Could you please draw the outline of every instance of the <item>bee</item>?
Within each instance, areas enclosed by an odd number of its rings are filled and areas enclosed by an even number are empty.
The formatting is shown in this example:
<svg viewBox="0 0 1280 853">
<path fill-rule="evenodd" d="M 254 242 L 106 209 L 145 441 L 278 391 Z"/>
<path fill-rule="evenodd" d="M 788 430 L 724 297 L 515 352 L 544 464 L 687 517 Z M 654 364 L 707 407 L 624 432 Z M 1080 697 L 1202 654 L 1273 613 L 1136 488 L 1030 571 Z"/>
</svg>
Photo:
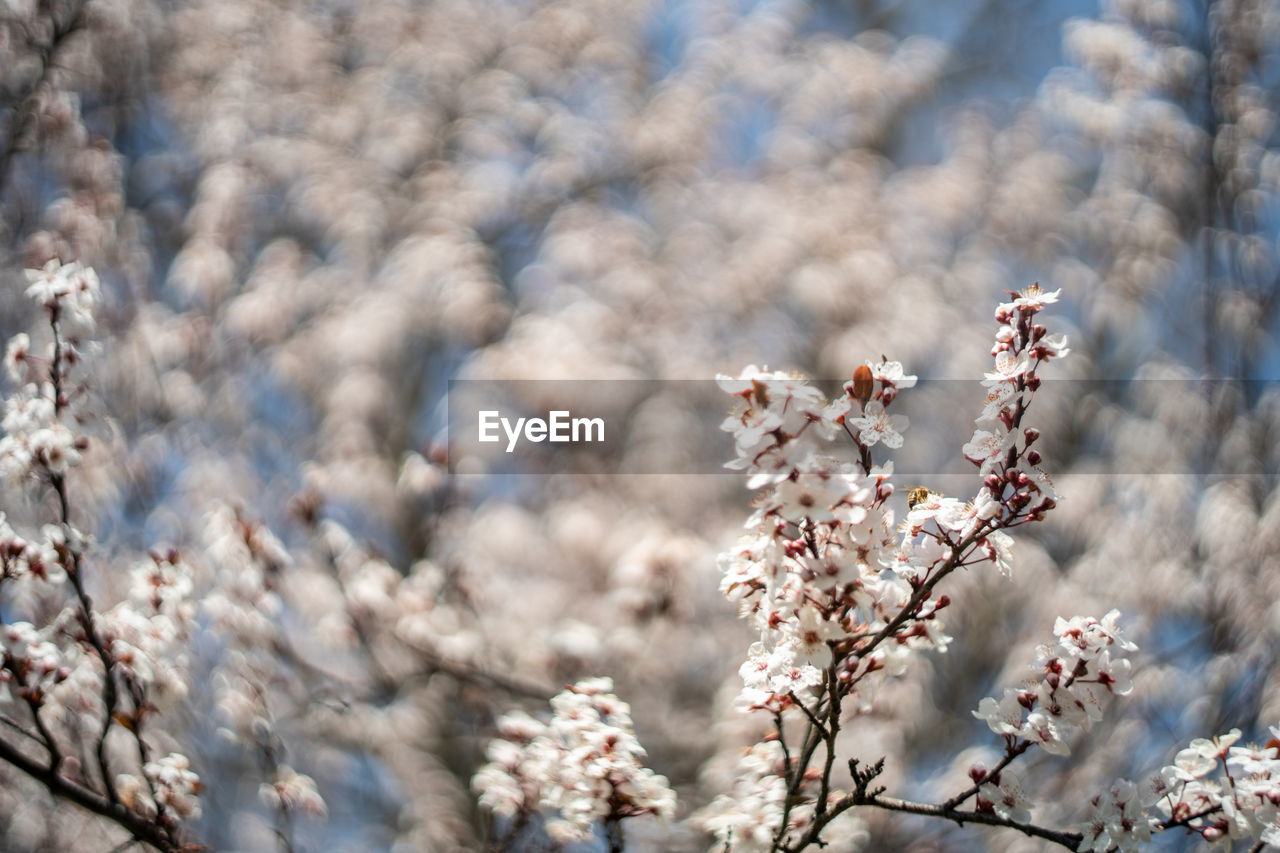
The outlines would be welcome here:
<svg viewBox="0 0 1280 853">
<path fill-rule="evenodd" d="M 931 494 L 937 494 L 925 487 L 913 487 L 908 494 L 908 503 L 909 509 L 913 509 L 918 504 L 928 499 Z"/>
</svg>

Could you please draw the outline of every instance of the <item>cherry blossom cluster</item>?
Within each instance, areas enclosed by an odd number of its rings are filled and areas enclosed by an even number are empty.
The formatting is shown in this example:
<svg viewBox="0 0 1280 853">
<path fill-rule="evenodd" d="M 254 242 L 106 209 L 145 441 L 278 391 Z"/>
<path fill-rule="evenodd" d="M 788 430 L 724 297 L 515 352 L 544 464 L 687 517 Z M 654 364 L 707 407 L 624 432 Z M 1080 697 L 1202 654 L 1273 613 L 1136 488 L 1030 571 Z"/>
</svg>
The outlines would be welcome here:
<svg viewBox="0 0 1280 853">
<path fill-rule="evenodd" d="M 153 759 L 153 749 L 172 740 L 151 724 L 155 716 L 187 693 L 186 648 L 194 622 L 191 572 L 176 552 L 156 553 L 132 571 L 130 593 L 107 609 L 98 609 L 90 598 L 84 572 L 98 560 L 92 537 L 73 525 L 72 475 L 91 443 L 85 427 L 93 418 L 83 371 L 98 298 L 98 278 L 92 269 L 54 259 L 39 270 L 29 270 L 27 294 L 42 307 L 47 323 L 38 346 L 27 333 L 14 336 L 5 352 L 6 373 L 17 389 L 6 401 L 0 445 L 0 469 L 14 485 L 54 499 L 57 521 L 40 525 L 38 535 L 21 534 L 6 518 L 0 517 L 0 581 L 5 621 L 0 626 L 0 700 L 14 708 L 7 730 L 25 735 L 24 746 L 37 745 L 48 755 L 38 762 L 2 743 L 3 758 L 59 795 L 118 824 L 138 839 L 167 852 L 183 845 L 182 822 L 199 816 L 199 781 L 186 756 L 175 751 Z"/>
<path fill-rule="evenodd" d="M 200 816 L 201 811 L 198 795 L 202 787 L 197 775 L 190 770 L 190 763 L 186 756 L 174 752 L 144 765 L 142 778 L 131 774 L 121 774 L 116 777 L 116 786 L 122 801 L 130 808 L 154 817 L 161 808 L 183 819 L 194 819 Z"/>
<path fill-rule="evenodd" d="M 78 425 L 86 416 L 86 388 L 80 378 L 90 347 L 82 337 L 94 331 L 93 310 L 99 299 L 99 284 L 95 271 L 75 263 L 62 264 L 55 258 L 39 270 L 27 270 L 27 295 L 40 303 L 46 312 L 53 338 L 42 348 L 37 348 L 25 332 L 12 337 L 5 352 L 6 374 L 19 388 L 6 399 L 2 423 L 4 435 L 0 440 L 0 472 L 17 481 L 44 473 L 59 477 L 81 462 L 81 453 L 87 446 L 87 438 L 78 432 Z"/>
<path fill-rule="evenodd" d="M 900 390 L 916 385 L 899 363 L 886 360 L 861 366 L 838 399 L 830 403 L 801 377 L 749 367 L 738 377 L 719 376 L 718 383 L 736 402 L 721 428 L 733 434 L 737 456 L 728 467 L 747 471 L 749 488 L 762 490 L 746 533 L 735 549 L 722 557 L 722 589 L 762 633 L 742 669 L 744 707 L 782 710 L 822 681 L 822 670 L 835 664 L 843 693 L 871 674 L 901 672 L 908 654 L 919 649 L 945 650 L 948 640 L 937 617 L 950 599 L 920 595 L 954 567 L 989 560 L 1008 573 L 1010 538 L 1000 529 L 1036 519 L 1055 505 L 1056 493 L 1039 467 L 1035 429 L 1019 430 L 1023 415 L 1041 381 L 1035 373 L 1041 364 L 1068 352 L 1064 336 L 1053 338 L 1033 318 L 1058 296 L 1032 285 L 998 307 L 993 369 L 985 375 L 986 401 L 964 455 L 978 466 L 985 484 L 970 502 L 929 493 L 913 501 L 897 538 L 890 508 L 892 463 L 873 464 L 873 447 L 900 448 L 907 419 L 887 412 Z M 842 435 L 853 440 L 859 461 L 846 463 L 826 453 L 832 440 Z"/>
<path fill-rule="evenodd" d="M 187 694 L 187 670 L 186 647 L 195 624 L 196 606 L 192 600 L 193 584 L 191 571 L 174 550 L 165 555 L 153 553 L 149 562 L 139 564 L 132 570 L 130 596 L 102 614 L 103 634 L 115 659 L 119 673 L 139 694 L 146 693 L 149 703 L 158 707 L 168 707 Z"/>
<path fill-rule="evenodd" d="M 3 668 L 0 672 L 0 703 L 5 704 L 18 700 L 38 707 L 50 693 L 70 676 L 72 670 L 62 649 L 49 639 L 56 633 L 50 628 L 38 629 L 31 623 L 20 621 L 4 625 L 0 632 L 0 648 L 3 654 Z"/>
<path fill-rule="evenodd" d="M 675 796 L 666 779 L 641 764 L 646 753 L 635 736 L 629 706 L 612 694 L 613 682 L 606 677 L 580 681 L 552 698 L 553 718 L 546 724 L 520 712 L 506 715 L 498 724 L 502 737 L 489 743 L 488 760 L 472 780 L 481 802 L 501 818 L 515 819 L 510 833 L 520 832 L 542 809 L 554 810 L 559 815 L 544 826 L 550 836 L 563 842 L 586 839 L 602 824 L 607 833 L 623 818 L 649 814 L 668 820 L 675 812 Z"/>
<path fill-rule="evenodd" d="M 1070 753 L 1068 741 L 1075 732 L 1088 729 L 1102 717 L 1102 705 L 1109 695 L 1127 695 L 1134 688 L 1130 677 L 1131 663 L 1121 653 L 1136 651 L 1136 645 L 1124 639 L 1117 623 L 1120 613 L 1114 609 L 1100 620 L 1090 617 L 1059 618 L 1055 624 L 1056 644 L 1040 648 L 1036 664 L 1040 677 L 1031 685 L 1015 689 L 1007 688 L 999 700 L 989 697 L 982 699 L 974 716 L 987 722 L 992 731 L 1011 739 L 1029 741 L 1052 754 L 1065 755 Z"/>
<path fill-rule="evenodd" d="M 289 765 L 281 765 L 277 770 L 272 781 L 261 785 L 259 791 L 260 798 L 268 808 L 306 814 L 321 818 L 327 816 L 327 806 L 317 789 L 314 779 L 307 775 L 298 773 Z"/>
<path fill-rule="evenodd" d="M 905 419 L 889 417 L 884 410 L 901 388 L 909 388 L 917 381 L 893 361 L 863 367 L 844 395 L 832 404 L 802 378 L 748 367 L 738 378 L 718 377 L 720 387 L 735 398 L 734 408 L 721 427 L 733 434 L 738 457 L 728 465 L 748 472 L 748 487 L 762 490 L 747 531 L 733 550 L 721 556 L 722 590 L 761 634 L 741 670 L 745 686 L 740 702 L 747 708 L 784 709 L 823 681 L 822 672 L 837 662 L 836 645 L 869 626 L 881 625 L 912 595 L 906 578 L 881 570 L 891 559 L 894 538 L 891 515 L 885 504 L 893 489 L 886 484 L 893 469 L 842 461 L 823 452 L 838 434 L 851 434 L 863 454 L 878 443 L 901 447 Z M 857 668 L 846 671 L 847 684 Z"/>
<path fill-rule="evenodd" d="M 1058 300 L 1059 291 L 1045 291 L 1035 284 L 1013 295 L 1013 300 L 998 305 L 995 316 L 999 326 L 992 352 L 995 362 L 982 381 L 986 394 L 975 432 L 962 451 L 964 456 L 978 466 L 991 497 L 1002 497 L 1005 489 L 1013 488 L 1008 503 L 1019 512 L 1031 504 L 1031 520 L 1054 506 L 1057 496 L 1048 478 L 1040 468 L 1041 456 L 1030 447 L 1040 435 L 1034 428 L 1019 430 L 1023 414 L 1041 383 L 1037 370 L 1043 363 L 1069 354 L 1065 336 L 1050 337 L 1045 326 L 1035 321 L 1035 315 Z"/>
<path fill-rule="evenodd" d="M 5 515 L 0 512 L 0 570 L 5 580 L 18 580 L 39 581 L 49 584 L 57 584 L 65 581 L 66 577 L 59 560 L 56 545 L 63 540 L 63 531 L 55 525 L 45 525 L 41 531 L 41 539 L 31 542 L 17 534 L 9 524 Z"/>
<path fill-rule="evenodd" d="M 1006 768 L 995 773 L 987 774 L 983 768 L 977 767 L 970 774 L 980 785 L 976 795 L 976 803 L 978 812 L 991 812 L 1015 824 L 1030 824 L 1032 803 L 1027 794 L 1020 778 L 1013 770 Z"/>
<path fill-rule="evenodd" d="M 1085 825 L 1079 850 L 1101 853 L 1112 850 L 1133 851 L 1154 833 L 1180 827 L 1210 842 L 1246 839 L 1257 840 L 1262 845 L 1280 844 L 1280 727 L 1271 727 L 1271 739 L 1264 745 L 1236 745 L 1243 736 L 1239 728 L 1213 738 L 1197 738 L 1175 756 L 1173 763 L 1162 768 L 1141 786 L 1121 779 L 1107 793 L 1093 799 L 1093 814 Z M 1151 814 L 1153 809 L 1163 815 L 1162 819 Z"/>
<path fill-rule="evenodd" d="M 802 837 L 813 825 L 821 786 L 817 772 L 806 775 L 796 791 L 789 793 L 788 757 L 780 739 L 770 739 L 755 744 L 741 757 L 735 772 L 732 790 L 716 798 L 692 818 L 706 831 L 714 835 L 717 850 L 732 850 L 738 853 L 766 853 L 775 849 L 780 840 Z M 862 822 L 847 811 L 829 826 L 830 833 L 852 844 L 864 831 Z"/>
<path fill-rule="evenodd" d="M 736 457 L 727 467 L 746 471 L 749 488 L 759 490 L 755 510 L 737 547 L 721 557 L 722 590 L 761 634 L 742 666 L 741 708 L 767 710 L 774 716 L 777 746 L 760 747 L 756 771 L 742 774 L 736 797 L 719 800 L 706 825 L 727 845 L 760 844 L 762 849 L 803 850 L 854 804 L 882 804 L 866 787 L 878 770 L 861 777 L 861 787 L 843 796 L 833 789 L 831 775 L 845 698 L 869 709 L 883 678 L 904 673 L 913 654 L 926 650 L 945 651 L 950 640 L 939 617 L 951 599 L 934 588 L 955 569 L 992 562 L 1006 576 L 1011 570 L 1009 528 L 1040 519 L 1058 500 L 1033 446 L 1040 434 L 1021 423 L 1040 382 L 1039 366 L 1068 352 L 1065 337 L 1050 337 L 1034 317 L 1059 295 L 1031 285 L 997 308 L 993 368 L 984 376 L 985 400 L 964 454 L 978 469 L 983 483 L 970 501 L 950 498 L 922 488 L 912 489 L 905 518 L 895 529 L 891 460 L 875 461 L 876 450 L 901 448 L 907 419 L 888 412 L 899 392 L 917 383 L 896 361 L 868 362 L 859 368 L 832 403 L 800 377 L 748 367 L 738 378 L 719 376 L 720 387 L 734 398 L 734 408 L 721 426 L 734 437 Z M 1096 701 L 1093 690 L 1126 691 L 1128 665 L 1093 643 L 1120 643 L 1111 614 L 1103 623 L 1059 620 L 1060 654 L 1045 655 L 1044 711 L 1020 717 L 1027 698 L 1018 692 L 982 711 L 996 716 L 1002 733 L 1033 738 L 1050 750 L 1062 743 L 1050 719 L 1088 720 Z M 1016 774 L 1002 767 L 974 778 L 979 811 L 1016 823 L 1027 815 L 1029 805 Z M 787 747 L 785 719 L 797 719 L 797 710 L 807 728 L 793 755 Z M 841 462 L 830 448 L 841 437 L 851 440 L 857 460 Z M 824 769 L 810 767 L 821 744 L 826 756 Z M 776 767 L 763 757 L 781 751 Z"/>
<path fill-rule="evenodd" d="M 1118 780 L 1107 792 L 1094 798 L 1092 802 L 1092 814 L 1089 821 L 1082 826 L 1083 834 L 1078 850 L 1105 853 L 1115 850 L 1125 853 L 1138 850 L 1142 843 L 1150 840 L 1154 822 L 1148 815 L 1147 809 L 1154 803 L 1154 796 L 1128 780 Z"/>
</svg>

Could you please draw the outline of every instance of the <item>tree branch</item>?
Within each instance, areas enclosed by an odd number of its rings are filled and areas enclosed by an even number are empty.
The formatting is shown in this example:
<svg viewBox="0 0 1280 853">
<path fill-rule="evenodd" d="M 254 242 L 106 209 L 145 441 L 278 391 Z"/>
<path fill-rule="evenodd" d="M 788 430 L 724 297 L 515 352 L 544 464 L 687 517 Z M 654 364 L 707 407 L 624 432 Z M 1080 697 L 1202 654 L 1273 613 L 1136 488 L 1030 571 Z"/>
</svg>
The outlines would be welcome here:
<svg viewBox="0 0 1280 853">
<path fill-rule="evenodd" d="M 20 770 L 45 787 L 51 794 L 71 802 L 93 813 L 110 820 L 132 834 L 134 838 L 167 853 L 181 853 L 183 847 L 175 839 L 169 830 L 116 802 L 112 802 L 102 795 L 67 779 L 54 770 L 31 758 L 4 740 L 0 740 L 0 759 Z"/>
</svg>

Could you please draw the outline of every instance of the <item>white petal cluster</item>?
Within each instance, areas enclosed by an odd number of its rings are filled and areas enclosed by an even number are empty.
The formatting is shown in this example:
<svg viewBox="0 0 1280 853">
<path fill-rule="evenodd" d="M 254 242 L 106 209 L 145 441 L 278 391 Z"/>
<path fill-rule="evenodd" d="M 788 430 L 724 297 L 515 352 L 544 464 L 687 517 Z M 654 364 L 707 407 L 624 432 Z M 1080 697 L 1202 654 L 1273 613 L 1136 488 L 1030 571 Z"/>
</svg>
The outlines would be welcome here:
<svg viewBox="0 0 1280 853">
<path fill-rule="evenodd" d="M 498 723 L 502 738 L 492 741 L 487 752 L 489 762 L 476 773 L 471 785 L 480 795 L 480 802 L 502 818 L 549 808 L 559 814 L 546 825 L 549 833 L 560 839 L 588 839 L 598 821 L 650 814 L 666 819 L 674 816 L 675 796 L 664 777 L 641 765 L 645 754 L 634 733 L 629 706 L 612 694 L 612 681 L 606 677 L 580 681 L 551 699 L 553 716 L 546 725 L 522 713 L 509 714 Z"/>
<path fill-rule="evenodd" d="M 888 449 L 900 449 L 903 444 L 902 434 L 910 423 L 903 415 L 889 415 L 881 402 L 873 400 L 866 404 L 861 417 L 849 420 L 850 427 L 857 431 L 860 442 L 868 447 L 883 443 Z"/>
<path fill-rule="evenodd" d="M 720 388 L 735 397 L 735 409 L 721 428 L 734 434 L 738 456 L 729 466 L 749 471 L 749 488 L 763 488 L 747 531 L 733 550 L 721 555 L 722 593 L 739 603 L 742 613 L 762 634 L 741 670 L 745 685 L 739 701 L 743 707 L 781 709 L 821 682 L 821 670 L 834 663 L 833 646 L 859 628 L 879 624 L 911 594 L 907 580 L 885 569 L 894 561 L 893 517 L 884 502 L 892 489 L 882 488 L 892 472 L 889 466 L 864 474 L 859 466 L 824 454 L 833 439 L 849 430 L 861 435 L 862 446 L 900 446 L 903 423 L 886 417 L 884 408 L 900 387 L 911 387 L 916 377 L 904 376 L 900 363 L 885 362 L 864 371 L 863 384 L 855 391 L 851 382 L 842 398 L 830 404 L 801 378 L 747 368 L 739 378 L 719 377 Z M 849 418 L 853 408 L 862 408 L 862 417 Z M 882 670 L 884 657 L 898 650 L 887 650 L 875 668 Z"/>
<path fill-rule="evenodd" d="M 59 684 L 69 676 L 71 671 L 63 651 L 52 639 L 55 632 L 52 628 L 39 629 L 31 623 L 21 621 L 0 626 L 0 656 L 2 656 L 3 668 L 0 672 L 0 704 L 17 699 L 39 703 Z"/>
<path fill-rule="evenodd" d="M 1264 746 L 1250 745 L 1236 746 L 1243 735 L 1238 728 L 1217 737 L 1195 739 L 1175 756 L 1173 763 L 1162 768 L 1147 785 L 1150 795 L 1145 805 L 1157 808 L 1165 817 L 1165 822 L 1177 822 L 1211 842 L 1227 839 L 1253 839 L 1270 846 L 1280 842 L 1280 730 L 1279 726 L 1270 728 L 1271 737 Z"/>
<path fill-rule="evenodd" d="M 78 378 L 82 372 L 88 347 L 80 342 L 80 336 L 94 331 L 93 312 L 99 297 L 98 279 L 93 270 L 75 263 L 62 265 L 55 258 L 39 270 L 25 271 L 30 284 L 26 292 L 46 309 L 58 344 L 49 343 L 45 355 L 36 356 L 30 336 L 22 332 L 11 339 L 5 353 L 6 374 L 18 387 L 5 401 L 0 442 L 0 473 L 18 482 L 35 473 L 62 475 L 82 461 L 81 453 L 88 444 L 79 427 L 89 415 L 84 406 L 85 390 Z"/>
<path fill-rule="evenodd" d="M 762 853 L 770 850 L 782 819 L 787 795 L 787 783 L 782 774 L 784 760 L 781 745 L 774 740 L 755 744 L 740 761 L 732 792 L 717 797 L 698 817 L 704 829 L 714 834 L 721 849 L 730 849 L 744 853 Z"/>
<path fill-rule="evenodd" d="M 286 810 L 292 813 L 301 813 L 322 818 L 327 816 L 327 806 L 319 792 L 313 778 L 307 775 L 298 773 L 289 765 L 282 765 L 277 769 L 272 781 L 261 785 L 259 789 L 260 800 L 269 808 L 275 810 Z"/>
<path fill-rule="evenodd" d="M 1069 354 L 1065 336 L 1050 338 L 1045 327 L 1035 323 L 1035 315 L 1047 305 L 1058 301 L 1059 291 L 1046 292 L 1035 284 L 1013 294 L 1013 300 L 997 306 L 996 319 L 999 325 L 992 350 L 994 365 L 983 377 L 986 399 L 974 433 L 962 450 L 963 455 L 977 466 L 983 478 L 1002 480 L 1013 471 L 1013 484 L 1040 492 L 1039 503 L 1049 508 L 1057 497 L 1046 477 L 1038 468 L 1038 454 L 1028 451 L 1034 438 L 1018 432 L 1019 420 L 1040 380 L 1036 373 L 1041 364 Z M 1014 461 L 1028 455 L 1029 471 L 1014 468 Z M 1018 474 L 1027 477 L 1027 482 L 1018 482 Z"/>
<path fill-rule="evenodd" d="M 55 547 L 64 539 L 62 528 L 46 524 L 42 541 L 30 541 L 19 535 L 10 526 L 4 513 L 0 513 L 0 571 L 5 579 L 17 579 L 32 580 L 52 584 L 63 583 L 66 579 L 66 573 Z"/>
<path fill-rule="evenodd" d="M 1150 802 L 1144 802 L 1143 792 L 1134 784 L 1126 780 L 1118 780 L 1107 793 L 1094 798 L 1092 802 L 1093 810 L 1089 821 L 1081 827 L 1083 838 L 1077 850 L 1082 852 L 1105 853 L 1109 851 L 1136 852 L 1142 843 L 1151 840 L 1152 822 L 1147 813 L 1146 809 Z"/>
<path fill-rule="evenodd" d="M 158 813 L 157 802 L 171 819 L 194 820 L 201 816 L 199 796 L 202 786 L 196 773 L 190 769 L 190 761 L 184 754 L 172 753 L 143 765 L 143 779 L 133 774 L 118 774 L 115 779 L 115 788 L 122 803 L 131 810 L 151 817 Z"/>
<path fill-rule="evenodd" d="M 198 776 L 190 768 L 190 763 L 186 756 L 178 753 L 171 753 L 144 766 L 144 772 L 154 788 L 157 802 L 171 812 L 184 819 L 194 819 L 200 816 L 200 808 L 198 794 L 201 788 Z"/>
<path fill-rule="evenodd" d="M 715 836 L 716 842 L 710 850 L 732 850 L 736 853 L 766 853 L 772 849 L 786 813 L 787 827 L 783 837 L 794 841 L 811 826 L 815 814 L 816 778 L 803 781 L 789 812 L 785 811 L 788 785 L 784 775 L 785 758 L 781 744 L 774 740 L 756 743 L 741 758 L 735 773 L 732 791 L 718 796 L 692 819 L 707 832 Z M 865 825 L 847 810 L 824 827 L 824 838 L 837 841 L 841 850 L 858 850 L 867 837 Z"/>
<path fill-rule="evenodd" d="M 990 810 L 1001 817 L 1014 822 L 1024 824 L 1030 823 L 1032 803 L 1023 789 L 1020 778 L 1011 770 L 1007 768 L 999 773 L 997 778 L 985 782 L 978 791 L 977 802 L 980 811 Z"/>
<path fill-rule="evenodd" d="M 187 694 L 187 670 L 186 643 L 193 627 L 196 607 L 190 599 L 193 588 L 190 570 L 174 553 L 164 558 L 157 554 L 150 561 L 133 568 L 130 598 L 117 604 L 102 615 L 103 635 L 122 674 L 147 691 L 150 701 L 162 707 Z"/>
<path fill-rule="evenodd" d="M 751 476 L 748 487 L 755 488 L 785 480 L 797 464 L 812 454 L 821 437 L 832 435 L 839 426 L 826 412 L 827 404 L 821 392 L 796 375 L 758 369 L 753 365 L 744 369 L 737 378 L 721 375 L 717 376 L 717 383 L 722 390 L 735 397 L 735 406 L 720 427 L 732 433 L 735 441 L 736 457 L 727 467 L 746 470 Z"/>
<path fill-rule="evenodd" d="M 203 600 L 203 608 L 218 627 L 246 647 L 268 648 L 278 632 L 277 622 L 283 606 L 272 576 L 275 570 L 291 563 L 291 558 L 277 538 L 263 526 L 244 518 L 230 507 L 221 506 L 211 512 L 205 524 L 206 555 L 213 567 L 216 578 L 215 589 Z"/>
<path fill-rule="evenodd" d="M 1272 846 L 1280 841 L 1280 727 L 1271 727 L 1271 738 L 1265 746 L 1249 745 L 1237 746 L 1242 734 L 1239 728 L 1212 738 L 1196 738 L 1140 787 L 1120 779 L 1107 794 L 1094 798 L 1092 816 L 1081 828 L 1084 837 L 1077 850 L 1104 853 L 1111 850 L 1134 851 L 1156 831 L 1174 825 L 1196 834 L 1209 842 L 1248 839 Z M 1154 808 L 1163 818 L 1151 815 Z"/>
<path fill-rule="evenodd" d="M 3 420 L 0 424 L 5 434 L 0 440 L 0 472 L 18 482 L 32 473 L 44 470 L 60 475 L 81 462 L 78 436 L 59 419 L 53 400 L 55 395 L 51 385 L 30 383 L 6 400 Z"/>
<path fill-rule="evenodd" d="M 1035 667 L 1041 675 L 1034 684 L 1018 689 L 1007 688 L 999 700 L 989 697 L 982 699 L 974 716 L 985 721 L 993 732 L 1012 738 L 1030 741 L 1052 754 L 1065 755 L 1071 752 L 1067 740 L 1077 731 L 1089 729 L 1102 715 L 1102 705 L 1110 694 L 1125 695 L 1132 690 L 1129 661 L 1122 653 L 1135 651 L 1137 647 L 1122 637 L 1117 623 L 1120 613 L 1114 609 L 1100 620 L 1090 617 L 1059 618 L 1053 627 L 1058 640 L 1054 645 L 1041 647 Z"/>
<path fill-rule="evenodd" d="M 99 281 L 95 271 L 76 262 L 64 264 L 57 259 L 51 259 L 40 269 L 26 269 L 26 276 L 29 284 L 26 293 L 50 311 L 57 311 L 57 320 L 66 335 L 73 338 L 94 332 L 93 312 L 99 301 Z"/>
</svg>

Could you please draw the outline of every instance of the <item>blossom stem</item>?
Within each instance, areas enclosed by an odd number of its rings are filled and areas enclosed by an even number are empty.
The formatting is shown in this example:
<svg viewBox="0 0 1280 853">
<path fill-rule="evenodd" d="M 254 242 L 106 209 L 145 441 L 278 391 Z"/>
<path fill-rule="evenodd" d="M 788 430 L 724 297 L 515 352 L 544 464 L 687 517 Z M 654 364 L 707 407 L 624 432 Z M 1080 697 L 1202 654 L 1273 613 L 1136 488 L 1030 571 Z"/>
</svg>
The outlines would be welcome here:
<svg viewBox="0 0 1280 853">
<path fill-rule="evenodd" d="M 982 785 L 993 779 L 1005 768 L 1029 749 L 1032 744 L 1030 740 L 1022 740 L 1008 746 L 1005 754 L 996 766 L 988 771 L 970 787 L 943 803 L 942 807 L 944 811 L 952 811 L 977 793 Z"/>
</svg>

